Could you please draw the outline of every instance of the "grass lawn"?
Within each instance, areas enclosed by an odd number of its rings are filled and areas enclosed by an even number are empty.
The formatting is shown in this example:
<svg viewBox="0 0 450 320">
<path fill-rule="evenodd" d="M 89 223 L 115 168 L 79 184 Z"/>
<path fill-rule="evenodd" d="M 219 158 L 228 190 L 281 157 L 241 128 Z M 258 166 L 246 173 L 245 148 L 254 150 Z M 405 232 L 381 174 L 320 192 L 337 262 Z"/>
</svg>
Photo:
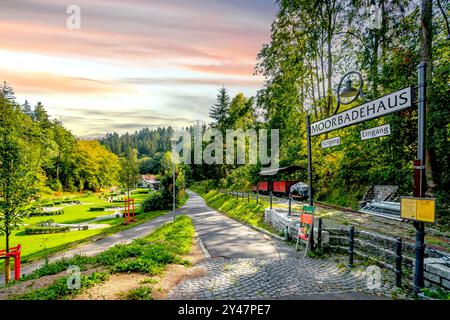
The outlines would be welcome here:
<svg viewBox="0 0 450 320">
<path fill-rule="evenodd" d="M 71 246 L 77 245 L 83 242 L 100 239 L 123 230 L 131 228 L 160 216 L 168 211 L 153 211 L 136 215 L 136 222 L 129 225 L 123 225 L 123 218 L 114 218 L 98 221 L 93 223 L 106 224 L 110 224 L 108 228 L 79 231 L 75 231 L 51 234 L 31 235 L 25 234 L 25 225 L 14 231 L 10 237 L 10 247 L 22 244 L 22 262 L 24 263 L 43 258 L 48 255 L 67 249 Z M 24 219 L 23 224 L 33 224 L 51 219 L 59 223 L 72 223 L 74 224 L 88 221 L 97 217 L 113 213 L 112 211 L 88 211 L 92 207 L 99 207 L 112 204 L 96 195 L 74 197 L 73 200 L 79 200 L 83 203 L 79 205 L 61 206 L 64 210 L 64 214 L 55 216 L 33 217 Z M 142 202 L 149 194 L 138 193 L 131 196 L 136 199 L 136 203 Z M 5 236 L 0 236 L 0 248 L 4 248 L 5 242 Z M 135 212 L 140 213 L 140 208 L 137 208 Z M 113 203 L 119 207 L 122 203 Z"/>
<path fill-rule="evenodd" d="M 189 264 L 182 256 L 190 252 L 192 247 L 195 230 L 190 218 L 186 216 L 178 216 L 176 221 L 162 226 L 146 237 L 138 239 L 127 245 L 117 245 L 105 251 L 94 257 L 83 257 L 77 256 L 70 259 L 57 261 L 43 266 L 22 280 L 36 279 L 43 276 L 61 273 L 62 277 L 56 279 L 54 283 L 46 287 L 30 291 L 24 294 L 10 297 L 11 299 L 32 300 L 47 300 L 66 299 L 73 295 L 80 293 L 84 290 L 108 279 L 110 273 L 127 273 L 134 272 L 146 274 L 152 276 L 162 273 L 168 264 Z M 67 276 L 62 274 L 71 265 L 77 265 L 83 270 L 91 269 L 99 267 L 106 267 L 105 271 L 93 273 L 89 275 L 82 275 L 81 282 L 81 290 L 69 290 L 66 284 Z M 150 291 L 146 296 L 151 299 Z"/>
</svg>

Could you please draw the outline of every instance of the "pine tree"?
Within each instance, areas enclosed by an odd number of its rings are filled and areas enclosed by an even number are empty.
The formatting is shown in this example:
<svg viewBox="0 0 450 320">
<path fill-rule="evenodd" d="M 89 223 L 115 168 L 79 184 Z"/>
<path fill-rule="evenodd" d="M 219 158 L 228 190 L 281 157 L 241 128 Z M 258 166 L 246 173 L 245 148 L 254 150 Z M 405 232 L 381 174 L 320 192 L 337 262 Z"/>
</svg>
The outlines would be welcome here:
<svg viewBox="0 0 450 320">
<path fill-rule="evenodd" d="M 227 117 L 230 104 L 230 98 L 228 93 L 225 87 L 221 87 L 217 96 L 217 102 L 210 109 L 209 115 L 213 119 L 213 123 L 210 125 L 215 128 L 224 129 L 226 128 Z"/>
<path fill-rule="evenodd" d="M 31 117 L 33 117 L 33 111 L 30 104 L 29 104 L 28 100 L 25 100 L 25 101 L 22 106 L 22 112 L 27 115 Z"/>
<path fill-rule="evenodd" d="M 14 91 L 11 86 L 8 85 L 6 81 L 4 81 L 0 88 L 0 97 L 2 97 L 6 99 L 11 101 L 15 100 L 15 95 Z"/>
</svg>

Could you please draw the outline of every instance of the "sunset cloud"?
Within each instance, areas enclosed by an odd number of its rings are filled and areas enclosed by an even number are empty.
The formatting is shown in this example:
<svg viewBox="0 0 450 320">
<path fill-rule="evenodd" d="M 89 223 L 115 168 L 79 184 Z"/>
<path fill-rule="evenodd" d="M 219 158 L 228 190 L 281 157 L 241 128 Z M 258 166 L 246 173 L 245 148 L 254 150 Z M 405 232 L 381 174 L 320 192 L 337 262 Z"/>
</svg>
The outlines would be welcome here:
<svg viewBox="0 0 450 320">
<path fill-rule="evenodd" d="M 262 78 L 253 75 L 256 56 L 263 44 L 269 41 L 270 27 L 276 10 L 274 0 L 150 0 L 77 0 L 18 0 L 12 1 L 0 0 L 0 80 L 8 82 L 14 87 L 18 100 L 43 101 L 52 115 L 61 117 L 74 133 L 81 136 L 105 133 L 116 129 L 122 131 L 143 125 L 139 119 L 144 119 L 149 109 L 157 112 L 158 116 L 151 115 L 150 125 L 169 125 L 173 114 L 182 114 L 176 122 L 185 123 L 196 120 L 208 121 L 208 109 L 215 98 L 218 87 L 225 86 L 234 94 L 241 91 L 247 95 L 253 95 L 262 83 Z M 81 9 L 81 30 L 66 29 L 67 6 L 77 4 Z M 85 112 L 67 114 L 68 108 L 83 110 L 91 108 L 97 111 L 109 110 L 114 116 L 98 118 Z M 141 113 L 138 118 L 123 116 L 125 111 L 134 108 Z M 187 100 L 173 97 L 190 97 Z M 190 109 L 185 110 L 187 101 Z"/>
</svg>

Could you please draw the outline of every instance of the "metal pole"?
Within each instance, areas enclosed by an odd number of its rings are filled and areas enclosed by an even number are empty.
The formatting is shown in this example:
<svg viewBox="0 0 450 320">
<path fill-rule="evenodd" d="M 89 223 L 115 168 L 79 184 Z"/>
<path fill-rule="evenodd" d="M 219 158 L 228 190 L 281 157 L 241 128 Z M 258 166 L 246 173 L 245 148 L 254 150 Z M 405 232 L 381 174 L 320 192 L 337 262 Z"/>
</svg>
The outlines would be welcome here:
<svg viewBox="0 0 450 320">
<path fill-rule="evenodd" d="M 309 200 L 309 206 L 313 207 L 314 206 L 313 199 L 312 176 L 312 159 L 311 138 L 311 129 L 310 116 L 309 113 L 306 117 L 307 141 L 308 163 L 308 181 L 309 188 L 308 192 Z M 310 245 L 311 251 L 315 250 L 314 249 L 314 220 L 313 218 L 313 223 L 311 228 L 310 237 L 311 238 Z"/>
<path fill-rule="evenodd" d="M 259 204 L 259 187 L 257 187 L 256 199 L 256 203 Z"/>
<path fill-rule="evenodd" d="M 309 188 L 308 192 L 309 200 L 309 205 L 313 207 L 313 201 L 312 180 L 312 162 L 311 141 L 311 133 L 310 116 L 308 115 L 306 116 L 307 136 L 307 142 L 308 162 L 308 172 Z"/>
<path fill-rule="evenodd" d="M 415 187 L 415 197 L 424 197 L 426 188 L 426 170 L 425 172 L 426 164 L 426 85 L 427 87 L 426 78 L 426 62 L 421 62 L 418 67 L 418 142 L 417 155 L 420 162 L 420 167 L 415 169 L 420 171 L 419 187 Z M 414 285 L 414 292 L 419 294 L 424 286 L 424 257 L 425 245 L 424 241 L 425 237 L 425 226 L 423 222 L 415 221 L 414 225 L 416 229 L 415 262 Z"/>
<path fill-rule="evenodd" d="M 270 191 L 270 209 L 272 209 L 272 191 Z"/>
<path fill-rule="evenodd" d="M 321 249 L 322 235 L 322 218 L 319 218 L 318 221 L 318 228 L 317 245 L 319 250 Z"/>
<path fill-rule="evenodd" d="M 395 271 L 396 277 L 395 284 L 396 282 L 396 287 L 401 287 L 402 269 L 402 242 L 401 238 L 397 238 L 396 243 L 396 269 Z"/>
<path fill-rule="evenodd" d="M 176 190 L 175 181 L 176 183 L 175 174 L 175 166 L 174 159 L 172 156 L 172 166 L 173 184 L 173 221 L 175 221 L 175 210 L 176 194 Z M 172 151 L 174 148 L 174 146 L 172 146 Z"/>
<path fill-rule="evenodd" d="M 289 206 L 288 215 L 291 216 L 292 214 L 292 198 L 290 194 L 289 197 Z"/>
</svg>

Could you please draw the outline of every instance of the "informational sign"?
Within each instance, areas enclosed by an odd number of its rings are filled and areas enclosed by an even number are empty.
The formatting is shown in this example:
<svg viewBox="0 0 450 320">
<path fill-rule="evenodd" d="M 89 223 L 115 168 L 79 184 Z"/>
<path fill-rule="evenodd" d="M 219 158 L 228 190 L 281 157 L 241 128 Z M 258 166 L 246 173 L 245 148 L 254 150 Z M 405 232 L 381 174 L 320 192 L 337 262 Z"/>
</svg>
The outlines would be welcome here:
<svg viewBox="0 0 450 320">
<path fill-rule="evenodd" d="M 330 117 L 311 124 L 311 136 L 315 136 L 338 129 L 373 119 L 408 108 L 412 106 L 412 87 L 408 87 L 393 93 L 389 94 L 377 99 L 363 104 L 354 108 L 341 112 Z"/>
<path fill-rule="evenodd" d="M 340 145 L 341 143 L 341 141 L 340 137 L 337 137 L 333 138 L 321 141 L 321 147 L 323 148 L 327 148 Z"/>
<path fill-rule="evenodd" d="M 405 219 L 419 221 L 424 222 L 435 223 L 436 200 L 433 198 L 421 198 L 405 197 L 401 197 L 401 217 Z"/>
<path fill-rule="evenodd" d="M 367 140 L 380 137 L 387 136 L 391 134 L 390 126 L 391 125 L 388 124 L 380 126 L 361 131 L 360 133 L 361 137 L 361 140 Z"/>
</svg>

